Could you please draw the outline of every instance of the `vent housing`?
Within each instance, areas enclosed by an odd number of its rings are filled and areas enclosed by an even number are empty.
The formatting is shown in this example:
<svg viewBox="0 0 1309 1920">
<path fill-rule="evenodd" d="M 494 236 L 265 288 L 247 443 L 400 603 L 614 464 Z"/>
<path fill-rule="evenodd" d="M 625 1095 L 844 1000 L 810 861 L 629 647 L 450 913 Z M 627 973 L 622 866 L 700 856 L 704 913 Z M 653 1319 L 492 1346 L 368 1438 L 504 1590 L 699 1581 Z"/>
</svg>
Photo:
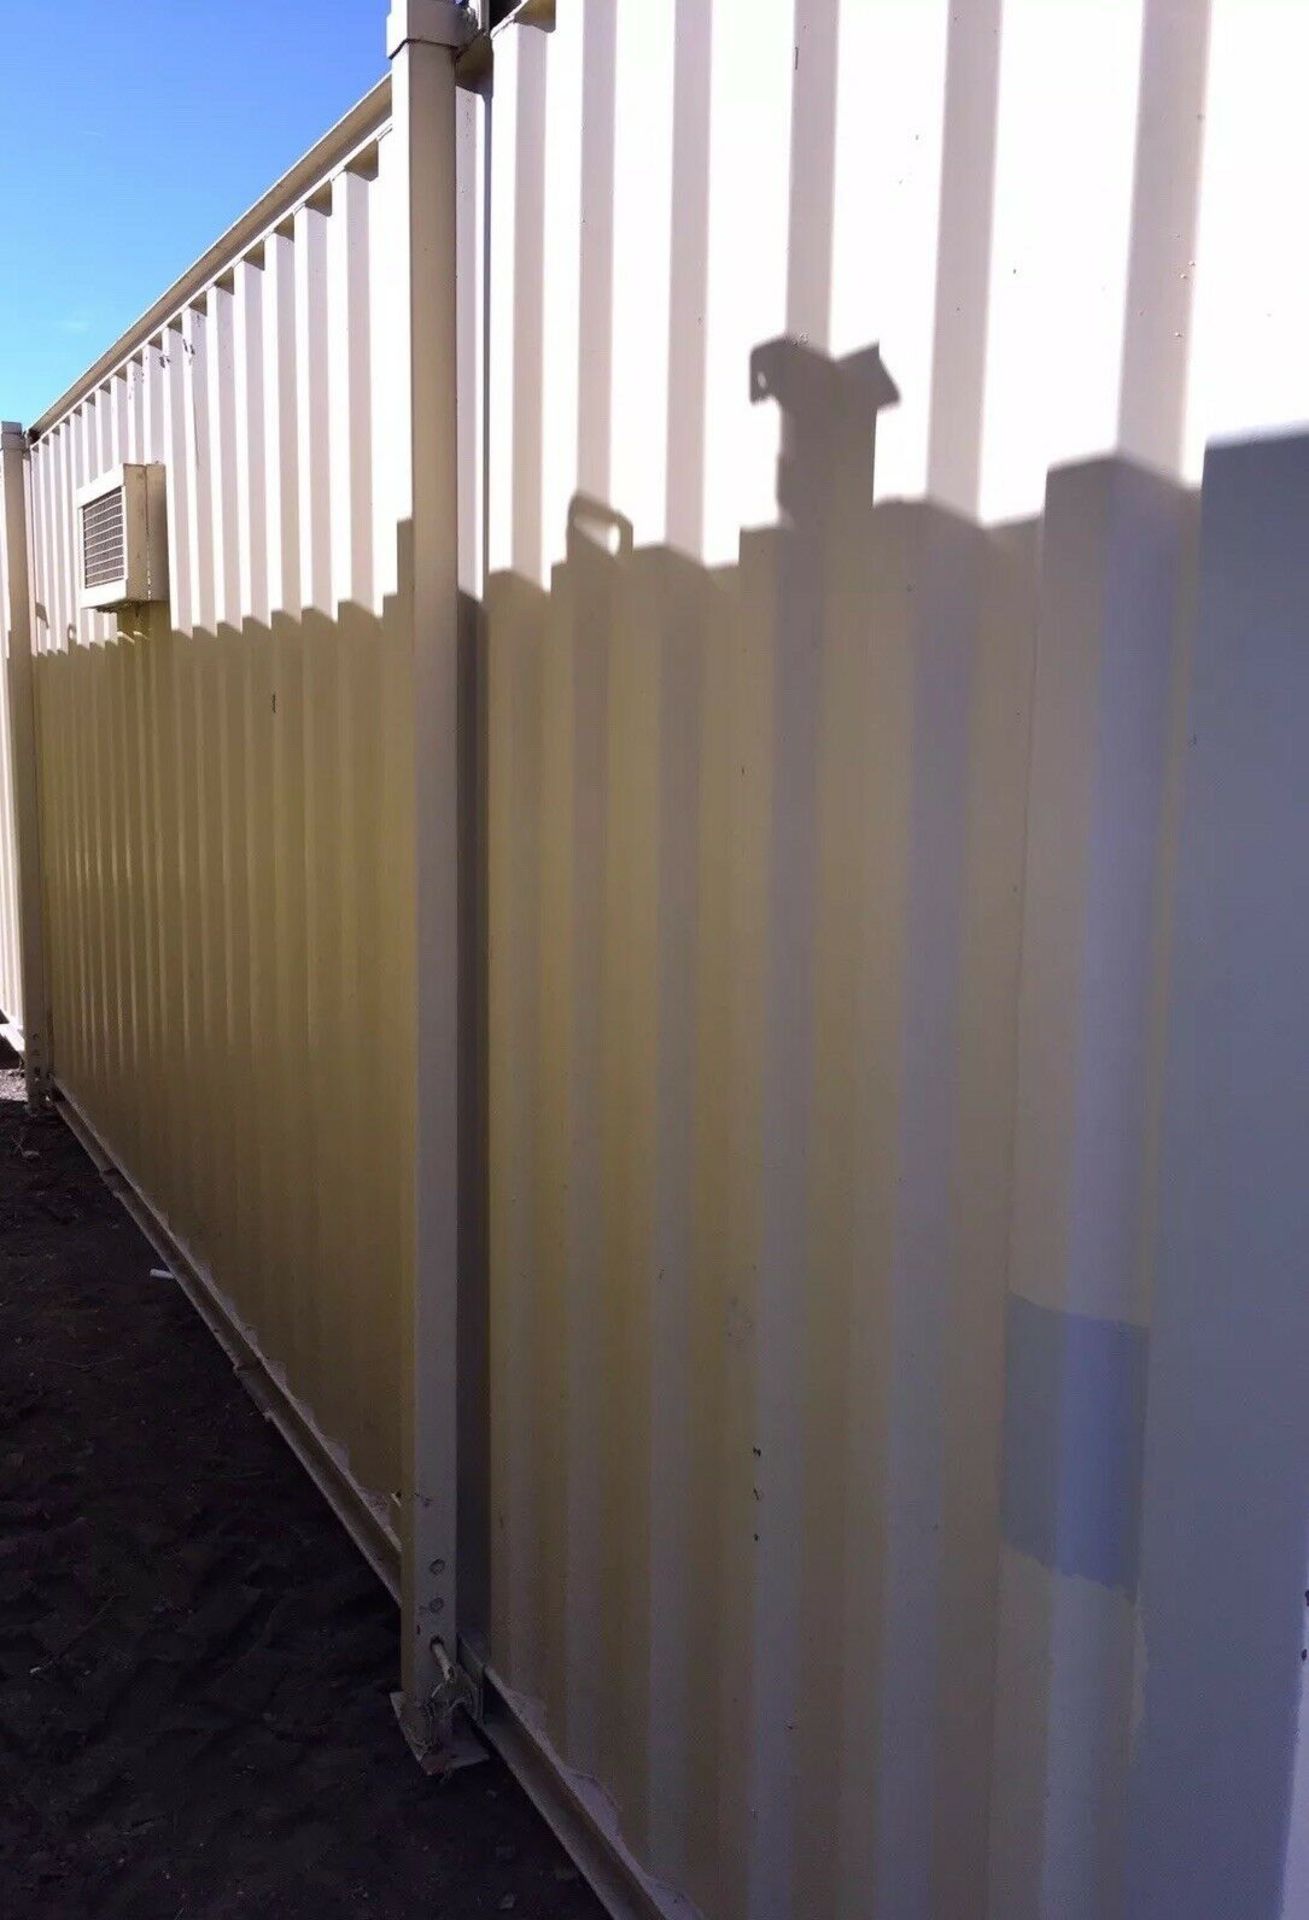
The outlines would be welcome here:
<svg viewBox="0 0 1309 1920">
<path fill-rule="evenodd" d="M 76 501 L 81 609 L 110 610 L 168 600 L 165 469 L 162 464 L 133 463 L 114 468 L 77 490 Z"/>
</svg>

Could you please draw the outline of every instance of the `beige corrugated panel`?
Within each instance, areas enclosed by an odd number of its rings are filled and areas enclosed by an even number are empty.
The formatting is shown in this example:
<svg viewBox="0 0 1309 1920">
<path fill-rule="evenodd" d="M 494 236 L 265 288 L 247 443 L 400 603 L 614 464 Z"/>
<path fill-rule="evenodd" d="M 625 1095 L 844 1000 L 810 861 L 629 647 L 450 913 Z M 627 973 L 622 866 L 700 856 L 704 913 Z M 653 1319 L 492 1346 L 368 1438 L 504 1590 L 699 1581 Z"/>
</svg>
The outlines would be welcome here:
<svg viewBox="0 0 1309 1920">
<path fill-rule="evenodd" d="M 713 575 L 664 549 L 611 558 L 580 534 L 546 595 L 515 580 L 493 582 L 490 654 L 494 1648 L 514 1686 L 544 1703 L 550 1735 L 571 1766 L 605 1784 L 638 1857 L 713 1913 L 769 1911 L 759 1887 L 796 1874 L 817 1914 L 872 1876 L 876 1800 L 893 1768 L 896 1672 L 915 1662 L 930 1692 L 948 1657 L 952 1684 L 922 1725 L 920 1683 L 900 1706 L 906 1741 L 929 1743 L 929 1787 L 959 1846 L 985 1849 L 1009 1115 L 1032 618 L 1028 544 L 972 531 L 930 509 L 860 510 L 826 555 L 792 534 L 752 536 L 735 571 Z M 932 1617 L 915 1618 L 911 1596 L 925 1588 Z"/>
<path fill-rule="evenodd" d="M 1009 1167 L 1036 569 L 1033 526 L 993 533 L 933 505 L 871 504 L 873 416 L 887 396 L 878 366 L 797 354 L 751 393 L 751 349 L 786 330 L 787 142 L 793 72 L 788 8 L 755 10 L 714 89 L 704 79 L 710 21 L 586 9 L 504 47 L 498 60 L 491 221 L 489 709 L 493 1662 L 655 1883 L 719 1917 L 899 1912 L 879 1886 L 901 1874 L 943 1915 L 969 1914 L 988 1846 Z M 793 421 L 791 528 L 740 533 L 776 516 L 777 396 Z"/>
<path fill-rule="evenodd" d="M 1275 194 L 1289 233 L 1305 144 L 1289 9 L 1242 0 L 869 4 L 867 0 L 587 0 L 497 39 L 494 118 L 463 143 L 459 230 L 461 587 L 485 602 L 486 875 L 451 889 L 450 913 L 488 911 L 490 1620 L 462 1598 L 455 1625 L 666 1912 L 745 1920 L 1110 1920 L 1153 1872 L 1153 1834 L 1196 1880 L 1200 1807 L 1231 1912 L 1264 1912 L 1286 1845 L 1274 1818 L 1296 1766 L 1266 1728 L 1299 1726 L 1302 1565 L 1285 1558 L 1308 1459 L 1289 1283 L 1303 1239 L 1303 1111 L 1296 866 L 1302 661 L 1304 447 L 1218 455 L 1197 542 L 1193 494 L 1203 440 L 1301 416 L 1309 285 L 1295 250 L 1248 260 L 1249 205 Z M 33 457 L 42 836 L 57 1077 L 367 1491 L 398 1485 L 402 1285 L 413 1270 L 415 1089 L 413 660 L 395 609 L 397 475 L 387 139 L 289 203 L 44 421 Z M 77 613 L 74 493 L 85 479 L 139 457 L 167 464 L 172 611 L 135 624 Z M 1194 1795 L 1184 1757 L 1217 1751 L 1239 1718 L 1261 1793 Z M 1277 1413 L 1253 1443 L 1199 1417 L 1216 1370 L 1236 1394 L 1273 1382 Z M 1238 1127 L 1222 1013 L 1231 980 L 1264 1051 L 1241 1055 Z M 1266 1319 L 1239 1291 L 1247 1267 L 1285 1292 Z M 1191 1566 L 1205 1568 L 1207 1637 L 1187 1631 Z M 438 1048 L 423 1115 L 450 1136 Z M 459 1310 L 471 1322 L 481 1279 L 471 1230 Z M 459 1458 L 469 1534 L 485 1461 Z M 1230 1660 L 1213 1582 L 1245 1634 Z M 1253 1553 L 1260 1598 L 1230 1585 Z M 1192 665 L 1204 727 L 1187 731 Z"/>
<path fill-rule="evenodd" d="M 1292 29 L 1283 10 L 1199 5 L 725 0 L 652 7 L 589 0 L 497 42 L 489 223 L 488 482 L 492 1664 L 602 1820 L 624 1839 L 665 1907 L 730 1920 L 1029 1920 L 1120 1911 L 1144 1665 L 1135 1532 L 1155 1253 L 1171 895 L 1194 512 L 1204 438 L 1297 418 L 1305 385 L 1283 329 L 1309 312 L 1309 282 L 1279 263 L 1277 312 L 1257 311 L 1227 159 L 1256 142 L 1289 221 L 1284 150 L 1305 154 L 1289 108 L 1273 135 L 1246 80 Z M 901 396 L 873 431 L 871 343 Z M 751 353 L 784 334 L 813 351 L 758 368 Z M 1229 61 L 1205 69 L 1209 12 Z M 1255 376 L 1244 333 L 1274 356 Z"/>
<path fill-rule="evenodd" d="M 20 1034 L 23 1028 L 23 1010 L 14 776 L 11 760 L 12 738 L 9 715 L 10 694 L 8 664 L 11 641 L 9 625 L 11 580 L 4 500 L 0 496 L 0 639 L 4 642 L 0 654 L 0 1019 Z"/>
<path fill-rule="evenodd" d="M 42 827 L 58 1082 L 196 1264 L 203 1269 L 360 1487 L 383 1502 L 398 1486 L 400 1303 L 410 1248 L 411 1118 L 405 1067 L 412 1034 L 408 651 L 395 616 L 396 532 L 388 494 L 386 137 L 279 214 L 276 227 L 217 265 L 207 285 L 43 433 L 33 452 Z M 165 462 L 172 605 L 139 620 L 78 612 L 74 491 L 118 461 Z"/>
</svg>

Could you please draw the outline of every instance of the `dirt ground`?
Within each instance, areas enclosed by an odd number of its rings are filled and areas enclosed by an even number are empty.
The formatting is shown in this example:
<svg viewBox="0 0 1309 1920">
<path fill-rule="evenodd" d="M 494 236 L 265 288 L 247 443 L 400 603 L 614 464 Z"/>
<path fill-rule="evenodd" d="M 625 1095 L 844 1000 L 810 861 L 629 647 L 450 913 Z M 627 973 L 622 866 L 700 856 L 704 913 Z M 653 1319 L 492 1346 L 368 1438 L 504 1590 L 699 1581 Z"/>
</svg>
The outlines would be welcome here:
<svg viewBox="0 0 1309 1920">
<path fill-rule="evenodd" d="M 322 1920 L 513 1913 L 521 1920 L 598 1920 L 601 1911 L 512 1780 L 495 1761 L 438 1784 L 424 1777 L 404 1747 L 387 1700 L 398 1670 L 398 1622 L 393 1606 L 289 1453 L 235 1381 L 229 1364 L 173 1283 L 149 1276 L 158 1261 L 58 1119 L 28 1117 L 12 1055 L 0 1048 L 0 1914 L 7 1920 L 111 1915 L 143 1920 Z"/>
</svg>

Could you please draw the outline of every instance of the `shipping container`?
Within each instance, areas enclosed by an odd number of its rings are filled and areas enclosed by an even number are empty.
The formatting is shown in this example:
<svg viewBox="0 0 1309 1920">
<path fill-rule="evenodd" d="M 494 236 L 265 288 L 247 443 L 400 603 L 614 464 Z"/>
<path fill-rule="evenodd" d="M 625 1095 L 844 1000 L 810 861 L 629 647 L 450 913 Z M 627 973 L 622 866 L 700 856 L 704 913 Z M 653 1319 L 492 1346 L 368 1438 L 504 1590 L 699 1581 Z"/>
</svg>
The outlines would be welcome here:
<svg viewBox="0 0 1309 1920">
<path fill-rule="evenodd" d="M 1309 139 L 1297 96 L 1309 26 L 1277 0 L 675 0 L 528 0 L 488 36 L 462 7 L 398 0 L 387 27 L 392 73 L 24 436 L 6 429 L 0 780 L 0 1005 L 30 1068 L 98 1154 L 403 1606 L 405 1731 L 429 1762 L 463 1758 L 462 1708 L 516 1768 L 614 1913 L 728 1920 L 1293 1920 L 1309 1908 L 1304 1692 L 1309 1224 L 1309 912 L 1304 885 L 1309 637 L 1309 268 L 1293 246 Z M 101 497 L 161 473 L 167 584 L 95 608 Z"/>
</svg>

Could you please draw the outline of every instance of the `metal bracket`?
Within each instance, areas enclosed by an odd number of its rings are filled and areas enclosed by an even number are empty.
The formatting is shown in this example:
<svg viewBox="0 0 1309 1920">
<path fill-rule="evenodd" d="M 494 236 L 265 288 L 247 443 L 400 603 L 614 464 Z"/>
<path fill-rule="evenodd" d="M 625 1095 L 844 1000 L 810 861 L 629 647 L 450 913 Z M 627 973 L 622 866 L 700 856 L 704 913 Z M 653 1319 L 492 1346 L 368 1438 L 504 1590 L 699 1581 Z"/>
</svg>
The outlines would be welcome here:
<svg viewBox="0 0 1309 1920">
<path fill-rule="evenodd" d="M 507 30 L 514 27 L 531 27 L 547 34 L 556 31 L 556 0 L 518 0 L 518 4 L 491 29 L 483 27 L 456 57 L 456 79 L 459 86 L 468 91 L 482 93 L 490 91 L 493 75 L 495 41 Z"/>
<path fill-rule="evenodd" d="M 519 0 L 519 2 L 499 25 L 504 26 L 530 26 L 547 33 L 553 33 L 556 29 L 556 12 L 557 0 Z"/>
<path fill-rule="evenodd" d="M 481 1715 L 480 1690 L 471 1676 L 451 1658 L 439 1638 L 431 1644 L 440 1677 L 426 1701 L 412 1702 L 402 1691 L 391 1694 L 391 1704 L 410 1748 L 424 1773 L 441 1777 L 487 1759 L 487 1751 L 473 1730 Z"/>
<path fill-rule="evenodd" d="M 45 1056 L 44 1037 L 39 1029 L 33 1029 L 25 1036 L 24 1059 L 27 1081 L 27 1106 L 30 1113 L 50 1112 L 54 1106 L 54 1094 L 51 1072 Z"/>
<path fill-rule="evenodd" d="M 476 93 L 488 92 L 492 80 L 494 65 L 492 35 L 486 31 L 480 31 L 456 56 L 454 61 L 456 84 L 463 90 Z"/>
</svg>

